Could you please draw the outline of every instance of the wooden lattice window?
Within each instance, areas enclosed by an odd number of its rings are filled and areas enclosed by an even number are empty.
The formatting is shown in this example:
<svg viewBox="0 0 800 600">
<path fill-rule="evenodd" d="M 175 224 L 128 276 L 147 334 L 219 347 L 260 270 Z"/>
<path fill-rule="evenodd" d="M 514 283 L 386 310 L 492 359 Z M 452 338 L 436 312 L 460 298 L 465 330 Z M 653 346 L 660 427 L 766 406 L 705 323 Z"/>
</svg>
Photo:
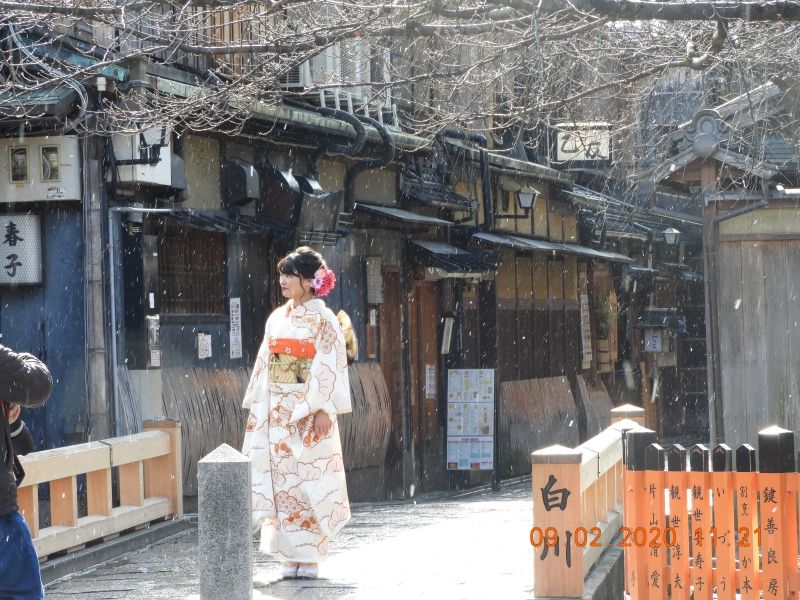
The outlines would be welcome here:
<svg viewBox="0 0 800 600">
<path fill-rule="evenodd" d="M 167 225 L 162 229 L 159 241 L 159 254 L 158 259 L 161 296 L 161 312 L 165 314 L 226 314 L 226 234 L 193 228 Z"/>
</svg>

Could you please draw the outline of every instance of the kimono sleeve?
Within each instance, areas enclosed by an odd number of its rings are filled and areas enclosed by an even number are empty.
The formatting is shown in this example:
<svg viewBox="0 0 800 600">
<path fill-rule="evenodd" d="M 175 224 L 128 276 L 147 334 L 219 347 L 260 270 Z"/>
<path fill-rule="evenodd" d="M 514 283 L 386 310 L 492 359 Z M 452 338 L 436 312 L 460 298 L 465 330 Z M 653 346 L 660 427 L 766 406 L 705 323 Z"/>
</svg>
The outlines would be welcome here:
<svg viewBox="0 0 800 600">
<path fill-rule="evenodd" d="M 242 408 L 247 409 L 251 408 L 256 395 L 260 392 L 261 387 L 257 384 L 259 379 L 266 368 L 268 356 L 268 345 L 271 317 L 266 322 L 264 338 L 258 352 L 251 376 L 242 404 Z"/>
<path fill-rule="evenodd" d="M 319 409 L 331 416 L 351 411 L 351 406 L 349 376 L 347 368 L 347 359 L 344 336 L 333 314 L 327 311 L 322 314 L 319 331 L 315 340 L 316 354 L 311 365 L 305 404 L 308 411 L 305 415 L 292 415 L 298 418 L 316 413 Z"/>
</svg>

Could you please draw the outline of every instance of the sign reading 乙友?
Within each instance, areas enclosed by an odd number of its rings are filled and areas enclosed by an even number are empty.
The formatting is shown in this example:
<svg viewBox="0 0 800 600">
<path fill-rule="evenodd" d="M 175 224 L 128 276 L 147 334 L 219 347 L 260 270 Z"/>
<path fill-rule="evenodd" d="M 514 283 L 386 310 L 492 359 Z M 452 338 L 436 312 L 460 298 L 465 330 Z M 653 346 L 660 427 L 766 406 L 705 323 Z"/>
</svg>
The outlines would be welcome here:
<svg viewBox="0 0 800 600">
<path fill-rule="evenodd" d="M 557 131 L 556 150 L 556 161 L 560 162 L 573 161 L 606 161 L 610 159 L 611 149 L 611 133 L 609 127 L 605 124 L 588 124 L 584 126 L 579 125 L 574 128 L 565 129 Z"/>
<path fill-rule="evenodd" d="M 39 215 L 23 214 L 6 214 L 0 216 L 0 268 L 0 285 L 11 285 L 40 284 L 42 279 L 41 227 Z"/>
</svg>

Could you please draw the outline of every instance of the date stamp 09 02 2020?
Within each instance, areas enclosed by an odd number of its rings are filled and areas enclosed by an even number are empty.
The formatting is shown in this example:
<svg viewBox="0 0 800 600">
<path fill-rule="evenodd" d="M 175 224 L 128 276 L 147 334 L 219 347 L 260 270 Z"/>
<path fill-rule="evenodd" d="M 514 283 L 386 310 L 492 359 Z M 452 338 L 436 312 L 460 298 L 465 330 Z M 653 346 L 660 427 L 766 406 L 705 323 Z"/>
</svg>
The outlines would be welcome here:
<svg viewBox="0 0 800 600">
<path fill-rule="evenodd" d="M 604 546 L 611 546 L 649 548 L 674 547 L 678 544 L 678 531 L 672 527 L 660 527 L 654 526 L 649 528 L 639 527 L 634 528 L 626 527 L 619 527 L 619 534 L 622 538 L 615 543 L 610 542 Z M 577 547 L 603 547 L 601 540 L 602 531 L 598 526 L 587 529 L 583 527 L 578 527 L 574 530 L 566 533 L 566 537 Z M 543 546 L 548 547 L 556 547 L 559 542 L 559 531 L 553 527 L 542 528 L 533 526 L 529 535 L 531 545 L 536 548 Z M 712 546 L 716 546 L 718 541 L 725 544 L 726 533 L 718 533 L 716 526 L 708 528 L 696 528 L 692 533 L 692 541 L 695 546 L 702 546 L 708 537 Z M 740 527 L 735 533 L 735 542 L 738 547 L 750 547 L 754 540 L 757 547 L 760 543 L 760 527 L 751 531 L 748 527 Z"/>
</svg>

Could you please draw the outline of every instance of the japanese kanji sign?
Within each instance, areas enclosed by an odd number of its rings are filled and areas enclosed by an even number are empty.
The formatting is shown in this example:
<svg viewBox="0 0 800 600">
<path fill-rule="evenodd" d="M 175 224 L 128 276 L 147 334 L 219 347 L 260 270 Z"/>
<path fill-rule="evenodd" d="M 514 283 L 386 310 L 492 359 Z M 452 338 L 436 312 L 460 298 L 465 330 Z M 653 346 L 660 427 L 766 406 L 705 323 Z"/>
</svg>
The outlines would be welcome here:
<svg viewBox="0 0 800 600">
<path fill-rule="evenodd" d="M 39 215 L 21 214 L 1 214 L 0 219 L 0 285 L 40 284 L 42 280 L 41 228 Z"/>
<path fill-rule="evenodd" d="M 559 162 L 570 161 L 608 161 L 611 153 L 611 132 L 607 124 L 597 123 L 595 124 L 580 124 L 576 127 L 567 125 L 560 125 L 557 134 L 555 160 Z"/>
</svg>

